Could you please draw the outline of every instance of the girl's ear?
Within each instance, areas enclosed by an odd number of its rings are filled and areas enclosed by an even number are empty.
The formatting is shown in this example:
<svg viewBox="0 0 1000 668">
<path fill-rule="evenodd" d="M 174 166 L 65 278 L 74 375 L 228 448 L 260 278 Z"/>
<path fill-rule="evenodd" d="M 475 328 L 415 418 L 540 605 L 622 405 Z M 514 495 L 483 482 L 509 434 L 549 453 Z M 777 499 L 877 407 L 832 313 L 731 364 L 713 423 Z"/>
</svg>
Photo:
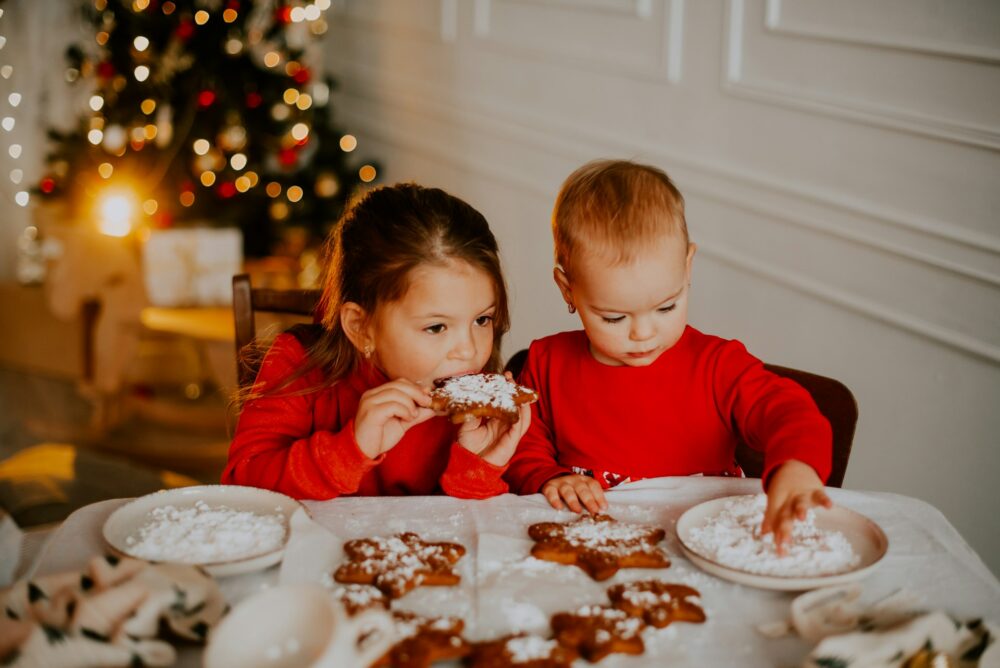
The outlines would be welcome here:
<svg viewBox="0 0 1000 668">
<path fill-rule="evenodd" d="M 563 296 L 564 300 L 569 308 L 571 314 L 575 309 L 575 304 L 573 298 L 572 292 L 568 277 L 560 266 L 556 266 L 553 271 L 553 277 L 557 285 Z"/>
<path fill-rule="evenodd" d="M 352 302 L 344 302 L 340 308 L 340 318 L 342 328 L 348 338 L 357 350 L 362 351 L 371 350 L 375 344 L 371 334 L 368 314 L 359 304 Z"/>
<path fill-rule="evenodd" d="M 693 259 L 697 250 L 697 246 L 694 242 L 690 242 L 688 250 L 686 260 L 686 271 L 687 281 L 690 285 L 691 279 L 691 274 Z"/>
</svg>

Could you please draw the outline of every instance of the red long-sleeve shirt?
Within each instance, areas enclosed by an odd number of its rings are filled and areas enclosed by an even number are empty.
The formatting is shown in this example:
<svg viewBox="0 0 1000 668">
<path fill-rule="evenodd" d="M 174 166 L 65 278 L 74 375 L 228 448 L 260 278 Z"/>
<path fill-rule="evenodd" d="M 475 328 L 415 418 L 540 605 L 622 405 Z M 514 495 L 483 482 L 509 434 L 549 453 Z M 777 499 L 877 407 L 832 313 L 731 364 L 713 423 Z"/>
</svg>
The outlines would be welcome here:
<svg viewBox="0 0 1000 668">
<path fill-rule="evenodd" d="M 708 335 L 688 326 L 678 342 L 647 367 L 607 366 L 593 359 L 584 331 L 564 332 L 532 342 L 519 382 L 538 390 L 541 398 L 532 406 L 532 423 L 520 443 L 504 477 L 517 494 L 536 493 L 550 478 L 573 472 L 574 468 L 591 471 L 605 487 L 624 479 L 696 474 L 731 475 L 739 473 L 734 454 L 740 432 L 751 447 L 765 451 L 764 481 L 778 465 L 792 458 L 810 464 L 824 481 L 831 471 L 832 437 L 829 422 L 820 413 L 810 395 L 799 385 L 765 370 L 761 362 L 749 354 L 741 343 Z"/>
<path fill-rule="evenodd" d="M 354 419 L 362 393 L 388 381 L 383 374 L 367 363 L 329 388 L 298 394 L 302 389 L 318 387 L 324 377 L 319 369 L 306 374 L 272 396 L 252 399 L 243 406 L 221 482 L 268 488 L 299 499 L 327 499 L 339 496 L 416 495 L 443 493 L 462 498 L 485 498 L 509 491 L 501 476 L 506 467 L 496 467 L 456 443 L 457 426 L 441 416 L 411 427 L 396 446 L 372 460 L 359 449 L 354 437 Z M 256 383 L 271 387 L 306 362 L 306 353 L 298 340 L 288 333 L 279 335 L 263 361 Z"/>
</svg>

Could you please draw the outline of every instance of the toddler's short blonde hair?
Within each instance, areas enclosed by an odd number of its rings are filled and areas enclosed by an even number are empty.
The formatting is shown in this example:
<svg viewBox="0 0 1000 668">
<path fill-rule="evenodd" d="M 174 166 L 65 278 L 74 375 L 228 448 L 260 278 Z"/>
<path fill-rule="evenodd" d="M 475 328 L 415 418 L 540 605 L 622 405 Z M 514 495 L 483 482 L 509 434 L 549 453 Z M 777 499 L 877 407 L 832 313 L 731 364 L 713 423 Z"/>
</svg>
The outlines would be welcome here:
<svg viewBox="0 0 1000 668">
<path fill-rule="evenodd" d="M 680 234 L 687 245 L 688 240 L 683 197 L 666 173 L 655 167 L 622 160 L 598 160 L 586 164 L 575 171 L 564 181 L 556 200 L 552 221 L 556 263 L 569 273 L 572 257 L 581 250 L 608 256 L 616 263 L 625 263 L 631 260 L 636 250 L 667 235 Z"/>
</svg>

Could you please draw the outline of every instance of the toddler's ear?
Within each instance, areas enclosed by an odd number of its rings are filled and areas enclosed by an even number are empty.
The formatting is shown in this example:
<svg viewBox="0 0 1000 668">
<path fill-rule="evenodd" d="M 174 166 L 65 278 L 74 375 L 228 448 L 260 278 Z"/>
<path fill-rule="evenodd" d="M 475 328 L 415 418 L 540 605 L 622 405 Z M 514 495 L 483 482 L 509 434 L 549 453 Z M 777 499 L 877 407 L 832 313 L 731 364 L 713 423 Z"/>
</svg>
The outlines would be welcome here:
<svg viewBox="0 0 1000 668">
<path fill-rule="evenodd" d="M 574 306 L 573 296 L 568 277 L 560 266 L 557 265 L 553 271 L 553 277 L 567 305 L 573 308 Z"/>
<path fill-rule="evenodd" d="M 697 244 L 691 241 L 689 244 L 686 260 L 686 270 L 688 281 L 689 283 L 691 279 L 691 270 L 693 261 L 697 248 Z"/>
</svg>

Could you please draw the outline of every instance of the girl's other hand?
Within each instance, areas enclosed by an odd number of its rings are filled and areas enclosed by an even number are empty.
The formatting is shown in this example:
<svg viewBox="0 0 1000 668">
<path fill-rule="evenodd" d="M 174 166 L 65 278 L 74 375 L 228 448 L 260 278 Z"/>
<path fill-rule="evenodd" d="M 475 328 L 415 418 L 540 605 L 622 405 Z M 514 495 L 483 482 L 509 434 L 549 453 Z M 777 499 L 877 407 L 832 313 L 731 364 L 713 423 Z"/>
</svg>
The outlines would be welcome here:
<svg viewBox="0 0 1000 668">
<path fill-rule="evenodd" d="M 581 513 L 583 508 L 592 513 L 596 513 L 606 510 L 608 506 L 603 489 L 597 481 L 591 477 L 577 474 L 555 477 L 544 484 L 541 491 L 554 509 L 561 510 L 568 506 L 571 511 Z"/>
<path fill-rule="evenodd" d="M 373 459 L 395 446 L 401 439 L 408 429 L 433 417 L 434 413 L 430 408 L 431 400 L 427 390 L 409 380 L 398 379 L 368 390 L 361 397 L 354 424 L 354 432 L 355 440 L 363 453 Z"/>
<path fill-rule="evenodd" d="M 833 504 L 827 495 L 822 481 L 812 467 L 798 460 L 789 460 L 781 465 L 771 477 L 767 492 L 767 506 L 761 528 L 761 535 L 773 532 L 776 550 L 779 555 L 785 553 L 785 547 L 792 535 L 792 528 L 795 520 L 805 520 L 807 510 L 818 506 L 830 508 Z"/>
<path fill-rule="evenodd" d="M 500 467 L 505 466 L 513 455 L 521 438 L 527 430 L 531 420 L 530 405 L 523 404 L 517 407 L 519 418 L 517 422 L 512 423 L 496 418 L 478 418 L 467 421 L 460 427 L 457 438 L 460 445 L 493 465 Z"/>
</svg>

